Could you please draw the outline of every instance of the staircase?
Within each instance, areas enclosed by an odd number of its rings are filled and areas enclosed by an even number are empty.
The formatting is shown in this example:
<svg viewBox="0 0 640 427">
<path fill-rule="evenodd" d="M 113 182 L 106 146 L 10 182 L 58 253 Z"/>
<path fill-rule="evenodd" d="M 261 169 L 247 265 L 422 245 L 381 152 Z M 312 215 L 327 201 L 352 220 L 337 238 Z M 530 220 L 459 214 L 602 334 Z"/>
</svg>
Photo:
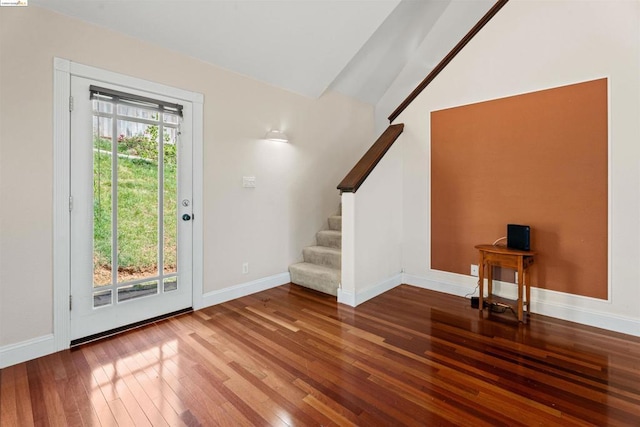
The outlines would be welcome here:
<svg viewBox="0 0 640 427">
<path fill-rule="evenodd" d="M 341 241 L 342 235 L 341 230 L 342 220 L 341 213 L 328 218 L 329 230 L 319 231 L 316 235 L 316 245 L 307 247 L 303 249 L 303 262 L 291 265 L 289 268 L 292 283 L 296 284 L 328 294 L 336 296 L 341 279 Z"/>
</svg>

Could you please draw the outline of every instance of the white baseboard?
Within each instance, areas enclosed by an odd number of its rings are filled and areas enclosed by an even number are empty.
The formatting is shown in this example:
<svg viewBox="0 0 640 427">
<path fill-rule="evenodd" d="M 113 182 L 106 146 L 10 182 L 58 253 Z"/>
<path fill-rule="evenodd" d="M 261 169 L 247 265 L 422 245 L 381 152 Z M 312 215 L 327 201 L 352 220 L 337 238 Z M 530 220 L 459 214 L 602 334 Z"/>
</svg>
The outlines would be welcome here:
<svg viewBox="0 0 640 427">
<path fill-rule="evenodd" d="M 219 290 L 208 292 L 204 294 L 200 300 L 202 305 L 194 308 L 196 310 L 225 302 L 262 291 L 285 284 L 290 283 L 290 274 L 287 272 L 240 284 Z"/>
<path fill-rule="evenodd" d="M 478 294 L 475 291 L 475 286 L 469 286 L 462 284 L 458 284 L 451 282 L 436 281 L 425 277 L 407 274 L 402 274 L 402 283 L 426 289 L 450 294 L 458 296 L 465 296 L 471 294 Z"/>
<path fill-rule="evenodd" d="M 640 319 L 636 319 L 600 312 L 593 310 L 586 310 L 580 307 L 576 307 L 560 304 L 545 302 L 544 303 L 538 302 L 532 297 L 532 304 L 531 311 L 535 313 L 570 321 L 598 328 L 640 337 Z"/>
<path fill-rule="evenodd" d="M 564 299 L 575 299 L 576 305 L 571 305 L 566 303 L 550 302 L 558 298 L 557 292 L 532 287 L 531 294 L 531 312 L 560 319 L 635 336 L 640 336 L 640 319 L 626 317 L 579 306 L 585 297 L 563 294 Z M 476 295 L 475 286 L 469 286 L 452 282 L 437 281 L 421 276 L 402 274 L 402 282 L 411 285 L 427 289 L 459 296 L 464 296 L 472 293 Z M 494 292 L 500 296 L 512 299 L 516 299 L 517 289 L 513 283 L 497 282 L 494 286 Z"/>
<path fill-rule="evenodd" d="M 354 307 L 366 301 L 384 293 L 394 288 L 402 283 L 402 274 L 398 274 L 383 281 L 372 287 L 358 293 L 346 292 L 339 288 L 337 299 L 339 303 L 345 304 Z"/>
<path fill-rule="evenodd" d="M 46 335 L 21 342 L 0 347 L 0 369 L 54 353 L 56 351 L 55 346 L 54 334 Z"/>
<path fill-rule="evenodd" d="M 352 307 L 354 307 L 357 305 L 355 301 L 356 301 L 355 294 L 351 292 L 344 291 L 340 288 L 338 288 L 337 295 L 337 302 L 343 304 L 348 305 Z"/>
</svg>

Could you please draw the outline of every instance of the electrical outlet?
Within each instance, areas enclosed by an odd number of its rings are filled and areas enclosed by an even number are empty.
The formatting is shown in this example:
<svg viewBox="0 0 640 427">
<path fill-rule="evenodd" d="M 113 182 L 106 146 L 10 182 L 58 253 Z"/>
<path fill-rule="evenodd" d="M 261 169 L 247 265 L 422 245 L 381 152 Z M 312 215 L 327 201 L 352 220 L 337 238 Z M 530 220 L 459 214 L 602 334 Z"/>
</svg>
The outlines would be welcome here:
<svg viewBox="0 0 640 427">
<path fill-rule="evenodd" d="M 244 262 L 242 265 L 242 274 L 248 274 L 249 272 L 249 264 L 248 262 Z"/>
<path fill-rule="evenodd" d="M 470 270 L 470 275 L 476 277 L 480 276 L 479 275 L 479 272 L 478 265 L 472 264 L 471 263 Z"/>
</svg>

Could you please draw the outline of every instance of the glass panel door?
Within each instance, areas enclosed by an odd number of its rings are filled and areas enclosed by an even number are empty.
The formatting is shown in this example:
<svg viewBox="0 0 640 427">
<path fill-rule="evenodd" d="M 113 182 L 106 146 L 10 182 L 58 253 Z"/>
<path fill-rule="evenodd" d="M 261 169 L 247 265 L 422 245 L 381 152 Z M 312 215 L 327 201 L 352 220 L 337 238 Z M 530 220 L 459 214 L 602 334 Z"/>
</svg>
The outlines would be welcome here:
<svg viewBox="0 0 640 427">
<path fill-rule="evenodd" d="M 75 97 L 86 97 L 86 101 L 75 100 L 76 108 L 87 108 L 72 115 L 72 193 L 79 212 L 72 211 L 72 233 L 77 232 L 72 242 L 72 295 L 81 297 L 82 306 L 71 312 L 81 323 L 84 316 L 101 319 L 96 327 L 77 327 L 74 338 L 122 326 L 124 319 L 132 319 L 130 323 L 158 315 L 158 307 L 166 307 L 165 313 L 191 306 L 191 284 L 190 263 L 191 230 L 190 193 L 190 145 L 181 134 L 182 118 L 177 112 L 164 110 L 162 106 L 95 93 L 89 98 L 87 87 L 90 81 L 74 77 L 72 87 Z M 84 120 L 90 123 L 90 136 L 85 138 L 86 125 L 74 122 Z M 91 246 L 90 265 L 85 260 L 89 258 L 82 251 Z M 136 306 L 123 311 L 124 307 L 137 301 Z M 165 303 L 148 302 L 154 298 Z M 83 224 L 84 216 L 91 224 Z"/>
</svg>

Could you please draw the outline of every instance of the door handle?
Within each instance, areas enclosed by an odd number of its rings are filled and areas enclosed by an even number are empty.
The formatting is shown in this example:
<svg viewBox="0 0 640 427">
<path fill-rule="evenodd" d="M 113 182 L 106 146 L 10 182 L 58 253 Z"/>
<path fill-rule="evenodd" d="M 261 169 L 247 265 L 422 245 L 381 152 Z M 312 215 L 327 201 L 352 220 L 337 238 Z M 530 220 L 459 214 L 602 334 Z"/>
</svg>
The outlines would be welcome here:
<svg viewBox="0 0 640 427">
<path fill-rule="evenodd" d="M 183 214 L 182 216 L 182 220 L 184 221 L 188 221 L 191 220 L 191 216 L 188 214 Z"/>
</svg>

